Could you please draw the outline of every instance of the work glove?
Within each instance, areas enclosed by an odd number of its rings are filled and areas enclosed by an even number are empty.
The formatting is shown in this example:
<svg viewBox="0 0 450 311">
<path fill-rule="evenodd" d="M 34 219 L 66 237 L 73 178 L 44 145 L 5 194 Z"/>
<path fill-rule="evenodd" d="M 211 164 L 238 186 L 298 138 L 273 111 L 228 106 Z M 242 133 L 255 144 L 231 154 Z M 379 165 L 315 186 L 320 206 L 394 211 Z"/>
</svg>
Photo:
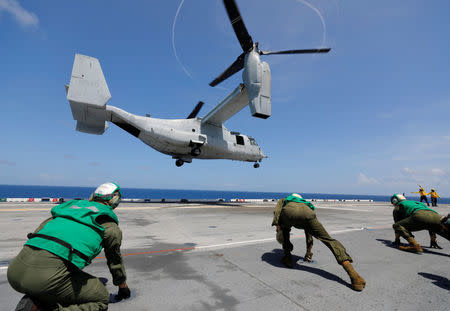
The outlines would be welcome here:
<svg viewBox="0 0 450 311">
<path fill-rule="evenodd" d="M 127 287 L 121 288 L 119 287 L 118 293 L 115 297 L 116 302 L 117 301 L 122 301 L 120 300 L 129 298 L 131 293 L 129 287 L 128 289 L 128 285 Z"/>
<path fill-rule="evenodd" d="M 312 258 L 313 254 L 312 252 L 306 252 L 305 256 L 304 257 L 304 261 L 308 262 L 312 262 Z"/>
</svg>

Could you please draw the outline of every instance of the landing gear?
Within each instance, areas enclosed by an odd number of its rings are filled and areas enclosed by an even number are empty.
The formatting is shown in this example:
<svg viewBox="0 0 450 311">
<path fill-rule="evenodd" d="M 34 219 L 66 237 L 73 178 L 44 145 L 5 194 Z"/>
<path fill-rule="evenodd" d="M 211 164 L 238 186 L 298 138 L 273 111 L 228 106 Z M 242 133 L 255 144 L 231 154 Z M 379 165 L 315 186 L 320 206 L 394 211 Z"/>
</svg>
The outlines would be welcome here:
<svg viewBox="0 0 450 311">
<path fill-rule="evenodd" d="M 201 149 L 198 147 L 193 147 L 191 151 L 191 155 L 195 157 L 199 156 L 201 153 Z"/>
<path fill-rule="evenodd" d="M 256 162 L 255 162 L 253 166 L 255 168 L 259 168 L 260 164 Z"/>
<path fill-rule="evenodd" d="M 175 163 L 177 167 L 181 167 L 184 163 L 184 161 L 180 159 L 177 159 Z"/>
</svg>

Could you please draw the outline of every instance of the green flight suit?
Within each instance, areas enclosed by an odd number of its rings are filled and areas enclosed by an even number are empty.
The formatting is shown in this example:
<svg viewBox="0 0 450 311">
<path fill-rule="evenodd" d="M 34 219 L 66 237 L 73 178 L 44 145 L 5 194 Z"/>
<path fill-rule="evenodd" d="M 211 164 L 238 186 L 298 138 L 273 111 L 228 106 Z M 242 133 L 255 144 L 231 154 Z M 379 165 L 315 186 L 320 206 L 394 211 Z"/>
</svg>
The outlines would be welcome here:
<svg viewBox="0 0 450 311">
<path fill-rule="evenodd" d="M 426 207 L 423 203 L 414 201 L 400 201 L 398 205 L 395 206 L 393 213 L 394 221 L 393 230 L 407 240 L 414 235 L 410 232 L 425 230 L 429 230 L 430 238 L 434 232 L 449 240 L 450 240 L 450 236 L 440 223 L 441 217 L 438 213 L 431 209 Z M 413 204 L 410 202 L 413 202 L 420 207 L 417 210 L 411 209 L 405 211 L 405 207 L 402 205 L 409 204 Z"/>
<path fill-rule="evenodd" d="M 27 294 L 40 300 L 37 302 L 42 305 L 45 310 L 68 310 L 72 311 L 79 310 L 107 310 L 109 299 L 109 294 L 106 288 L 98 278 L 84 272 L 68 261 L 45 250 L 26 245 L 19 254 L 8 265 L 7 277 L 10 284 L 16 291 Z M 105 228 L 102 243 L 110 272 L 113 278 L 113 284 L 117 286 L 126 282 L 126 274 L 120 249 L 123 234 L 117 224 L 109 219 L 98 219 L 98 223 Z M 48 218 L 36 229 L 35 233 L 41 230 L 52 218 Z"/>
<path fill-rule="evenodd" d="M 331 251 L 339 264 L 347 260 L 352 262 L 352 259 L 342 244 L 331 237 L 322 225 L 317 219 L 314 210 L 309 205 L 313 205 L 310 203 L 289 202 L 283 207 L 285 199 L 278 200 L 278 202 L 274 212 L 274 218 L 271 226 L 278 225 L 283 232 L 284 243 L 283 244 L 283 249 L 286 254 L 292 252 L 293 246 L 289 240 L 289 235 L 292 226 L 299 229 L 304 229 L 305 233 L 307 248 L 313 244 L 313 237 L 317 238 L 327 246 Z"/>
</svg>

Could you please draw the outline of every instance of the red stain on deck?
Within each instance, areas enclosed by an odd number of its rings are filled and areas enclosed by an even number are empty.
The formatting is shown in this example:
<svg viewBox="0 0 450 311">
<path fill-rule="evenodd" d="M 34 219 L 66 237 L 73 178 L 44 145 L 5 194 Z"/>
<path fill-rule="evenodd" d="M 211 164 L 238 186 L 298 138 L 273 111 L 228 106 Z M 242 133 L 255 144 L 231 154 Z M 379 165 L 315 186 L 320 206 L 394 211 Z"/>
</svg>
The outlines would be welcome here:
<svg viewBox="0 0 450 311">
<path fill-rule="evenodd" d="M 123 257 L 130 256 L 140 255 L 158 253 L 168 252 L 179 251 L 192 250 L 196 248 L 194 247 L 187 247 L 185 248 L 181 248 L 162 250 L 150 251 L 146 252 L 142 252 L 130 253 L 122 254 Z M 107 257 L 103 256 L 99 256 L 94 259 L 104 259 Z"/>
</svg>

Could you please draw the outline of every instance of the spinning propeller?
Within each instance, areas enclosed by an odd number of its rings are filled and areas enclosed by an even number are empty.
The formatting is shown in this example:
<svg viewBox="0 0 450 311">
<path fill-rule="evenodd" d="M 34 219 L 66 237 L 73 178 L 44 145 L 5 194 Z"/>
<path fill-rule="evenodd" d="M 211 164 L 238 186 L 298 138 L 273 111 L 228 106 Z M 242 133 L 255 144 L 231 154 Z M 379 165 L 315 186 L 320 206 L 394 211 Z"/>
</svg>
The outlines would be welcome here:
<svg viewBox="0 0 450 311">
<path fill-rule="evenodd" d="M 236 4 L 235 0 L 223 0 L 226 10 L 235 33 L 243 50 L 242 54 L 238 56 L 236 60 L 221 74 L 208 85 L 214 87 L 245 67 L 245 55 L 252 51 L 256 51 L 259 55 L 288 54 L 300 54 L 323 53 L 328 53 L 331 48 L 317 49 L 303 49 L 295 50 L 273 51 L 269 51 L 259 50 L 258 43 L 254 43 L 252 38 L 249 34 L 242 19 L 241 15 Z"/>
</svg>

